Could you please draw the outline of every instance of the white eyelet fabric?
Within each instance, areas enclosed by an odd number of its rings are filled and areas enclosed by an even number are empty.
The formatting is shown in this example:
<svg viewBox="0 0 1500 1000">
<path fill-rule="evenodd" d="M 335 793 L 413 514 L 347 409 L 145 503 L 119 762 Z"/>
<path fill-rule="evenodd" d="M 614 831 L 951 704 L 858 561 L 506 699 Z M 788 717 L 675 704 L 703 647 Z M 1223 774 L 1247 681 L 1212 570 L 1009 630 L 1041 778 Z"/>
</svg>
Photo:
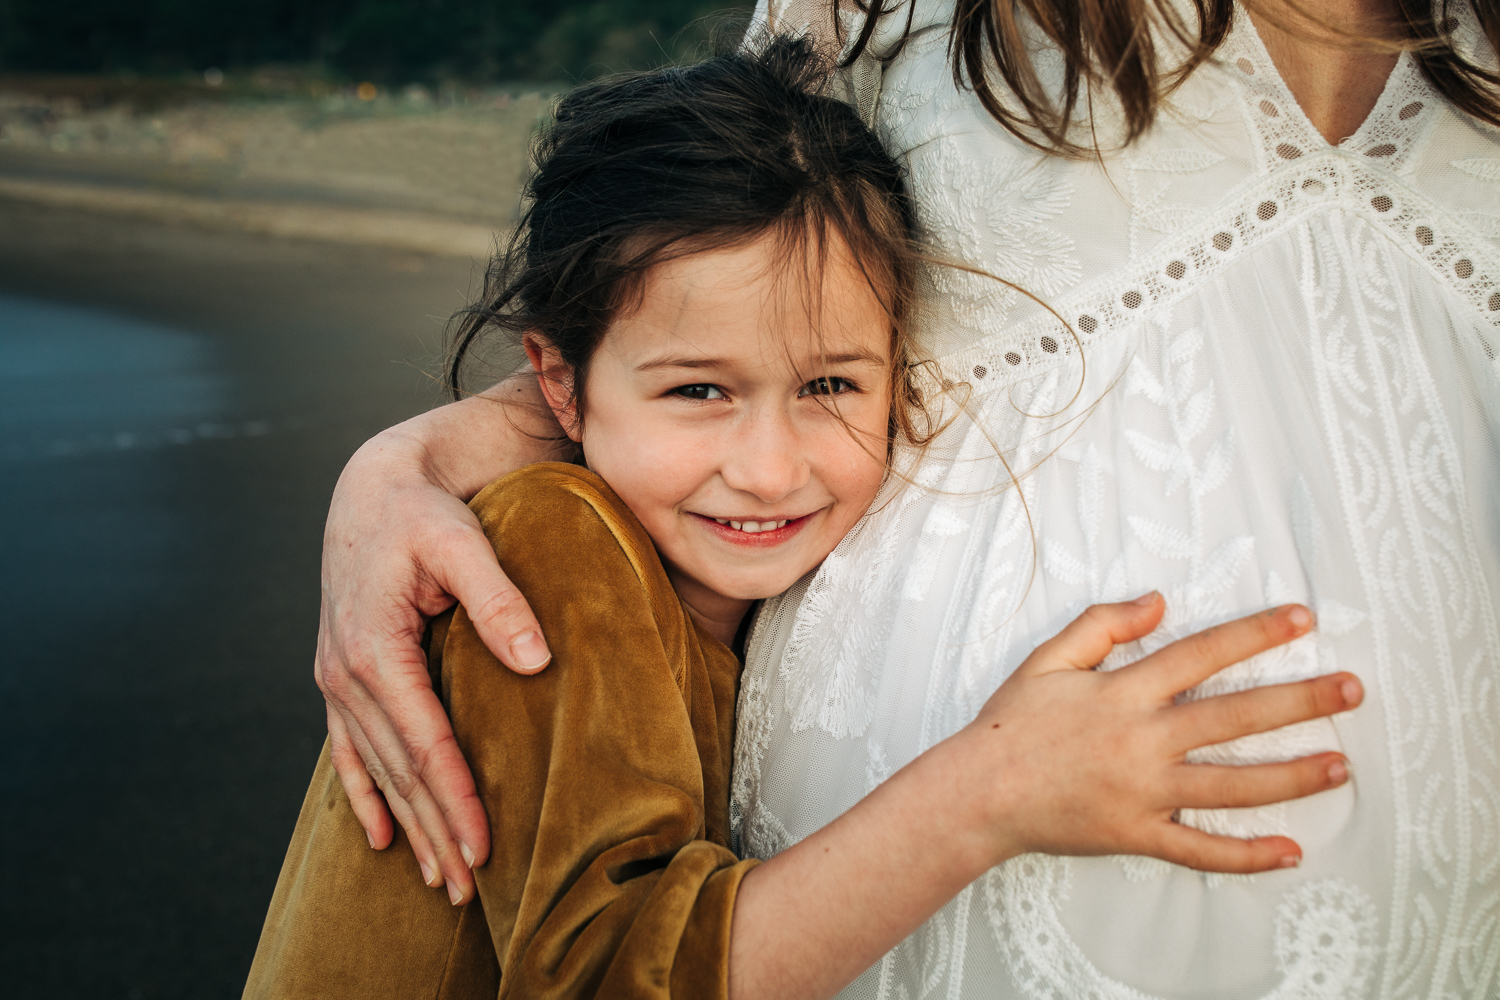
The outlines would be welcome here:
<svg viewBox="0 0 1500 1000">
<path fill-rule="evenodd" d="M 1188 698 L 1351 669 L 1365 680 L 1367 701 L 1353 713 L 1198 751 L 1194 760 L 1254 763 L 1336 748 L 1351 758 L 1353 782 L 1336 791 L 1261 810 L 1184 811 L 1181 821 L 1215 833 L 1292 835 L 1306 851 L 1302 868 L 1250 877 L 1209 876 L 1149 859 L 1021 857 L 988 873 L 845 991 L 847 999 L 1288 1000 L 1295 998 L 1491 998 L 1500 996 L 1500 340 L 1500 132 L 1458 114 L 1403 56 L 1368 121 L 1350 139 L 1331 147 L 1302 115 L 1243 12 L 1216 63 L 1196 72 L 1144 140 L 1097 163 L 1045 157 L 1006 134 L 952 78 L 947 49 L 948 2 L 920 3 L 909 42 L 882 65 L 907 17 L 903 6 L 852 75 L 852 94 L 908 170 L 921 217 L 939 252 L 1041 295 L 1071 329 L 1031 300 L 984 277 L 937 268 L 920 336 L 969 410 L 912 471 L 917 485 L 891 489 L 817 572 L 764 608 L 752 636 L 740 704 L 732 809 L 742 851 L 765 859 L 828 823 L 909 760 L 965 725 L 1018 662 L 1089 604 L 1161 589 L 1168 617 L 1148 640 L 1117 649 L 1104 666 L 1118 666 L 1201 628 L 1278 603 L 1304 601 L 1320 616 L 1315 634 L 1218 674 Z M 1472 22 L 1457 27 L 1470 53 L 1484 43 Z"/>
</svg>

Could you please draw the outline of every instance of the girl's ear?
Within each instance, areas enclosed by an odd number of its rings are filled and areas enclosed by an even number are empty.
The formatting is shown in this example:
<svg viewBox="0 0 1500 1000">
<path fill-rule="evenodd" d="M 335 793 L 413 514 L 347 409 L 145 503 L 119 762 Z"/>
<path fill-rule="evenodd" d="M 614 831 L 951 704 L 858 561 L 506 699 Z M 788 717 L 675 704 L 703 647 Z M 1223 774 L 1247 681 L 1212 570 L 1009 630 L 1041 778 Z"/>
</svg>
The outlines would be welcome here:
<svg viewBox="0 0 1500 1000">
<path fill-rule="evenodd" d="M 540 389 L 555 417 L 568 437 L 575 442 L 581 442 L 581 428 L 578 421 L 577 402 L 574 396 L 574 369 L 562 359 L 559 351 L 542 335 L 529 332 L 523 335 L 523 347 L 533 369 L 536 373 Z"/>
</svg>

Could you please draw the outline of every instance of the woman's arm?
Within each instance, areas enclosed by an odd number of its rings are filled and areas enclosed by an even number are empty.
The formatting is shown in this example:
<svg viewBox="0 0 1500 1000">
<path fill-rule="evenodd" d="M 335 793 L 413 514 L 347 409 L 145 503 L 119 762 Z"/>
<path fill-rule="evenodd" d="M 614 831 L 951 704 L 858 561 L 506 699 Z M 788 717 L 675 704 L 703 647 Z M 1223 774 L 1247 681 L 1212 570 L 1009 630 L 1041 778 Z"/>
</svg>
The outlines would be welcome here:
<svg viewBox="0 0 1500 1000">
<path fill-rule="evenodd" d="M 458 908 L 418 885 L 408 853 L 358 850 L 362 835 L 325 755 L 319 764 L 274 895 L 245 993 L 251 1000 L 378 1000 L 417 997 L 608 998 L 726 1000 L 728 943 L 736 887 L 756 862 L 737 859 L 728 847 L 727 789 L 737 660 L 699 632 L 676 596 L 644 530 L 598 478 L 573 466 L 543 465 L 503 479 L 474 499 L 475 512 L 509 576 L 536 599 L 539 620 L 553 632 L 557 668 L 525 678 L 499 666 L 462 606 L 433 620 L 429 642 L 432 676 L 451 715 L 454 736 L 473 772 L 494 834 L 492 858 L 474 871 L 479 901 Z"/>
<path fill-rule="evenodd" d="M 839 991 L 989 868 L 1024 852 L 1070 855 L 1141 854 L 1207 870 L 1249 873 L 1298 864 L 1301 850 L 1285 836 L 1244 841 L 1203 833 L 1171 821 L 1177 808 L 1245 807 L 1303 796 L 1338 786 L 1347 779 L 1347 762 L 1332 752 L 1285 763 L 1223 768 L 1184 763 L 1188 749 L 1354 708 L 1363 697 L 1359 682 L 1347 673 L 1177 705 L 1174 697 L 1227 665 L 1306 633 L 1313 623 L 1308 609 L 1293 605 L 1206 630 L 1114 673 L 1093 671 L 1114 644 L 1142 638 L 1159 623 L 1165 604 L 1154 593 L 1136 603 L 1096 606 L 1035 652 L 989 700 L 973 723 L 913 761 L 830 825 L 748 873 L 739 888 L 730 943 L 731 1000 L 822 998 Z"/>
<path fill-rule="evenodd" d="M 471 864 L 482 864 L 489 854 L 489 828 L 468 769 L 454 745 L 450 724 L 431 688 L 420 639 L 427 620 L 459 601 L 472 611 L 476 629 L 499 660 L 520 673 L 541 669 L 551 656 L 530 607 L 500 569 L 492 549 L 465 501 L 491 480 L 531 462 L 570 457 L 571 451 L 540 397 L 534 375 L 527 369 L 480 395 L 421 414 L 372 438 L 351 458 L 334 489 L 324 537 L 321 615 L 314 676 L 326 699 L 332 761 L 371 847 L 384 848 L 393 840 L 392 811 L 408 835 L 428 885 L 447 885 L 453 901 L 471 897 Z"/>
</svg>

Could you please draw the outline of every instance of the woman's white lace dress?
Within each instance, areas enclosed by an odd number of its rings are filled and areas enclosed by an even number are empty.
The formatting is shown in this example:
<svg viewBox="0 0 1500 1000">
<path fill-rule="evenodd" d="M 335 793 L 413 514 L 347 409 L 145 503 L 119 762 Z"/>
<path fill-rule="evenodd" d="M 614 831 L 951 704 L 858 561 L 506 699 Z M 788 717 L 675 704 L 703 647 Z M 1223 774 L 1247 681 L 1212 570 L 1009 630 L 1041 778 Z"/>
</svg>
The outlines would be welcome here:
<svg viewBox="0 0 1500 1000">
<path fill-rule="evenodd" d="M 961 421 L 917 471 L 921 486 L 893 492 L 807 581 L 763 611 L 752 640 L 741 700 L 733 811 L 744 851 L 766 858 L 830 821 L 918 753 L 962 727 L 1014 666 L 1088 604 L 1163 590 L 1168 620 L 1145 642 L 1116 650 L 1112 666 L 1195 630 L 1272 604 L 1303 600 L 1319 613 L 1317 634 L 1224 672 L 1199 689 L 1208 694 L 1349 668 L 1366 681 L 1367 701 L 1353 713 L 1198 752 L 1201 760 L 1265 761 L 1338 747 L 1352 759 L 1352 784 L 1309 799 L 1264 809 L 1186 812 L 1182 821 L 1219 833 L 1292 835 L 1306 850 L 1302 868 L 1251 877 L 1210 876 L 1147 859 L 1022 857 L 988 873 L 845 991 L 848 998 L 1150 999 L 1500 997 L 1500 309 L 1500 132 L 1456 114 L 1403 56 L 1373 114 L 1355 136 L 1331 148 L 1303 117 L 1243 14 L 1215 64 L 1198 71 L 1148 138 L 1098 165 L 1042 156 L 1009 137 L 951 77 L 946 48 L 949 2 L 917 7 L 912 40 L 882 69 L 872 58 L 855 72 L 862 105 L 907 165 L 922 219 L 942 251 L 1042 294 L 1076 329 L 1083 347 L 1038 306 L 982 277 L 935 271 L 936 303 L 921 332 L 949 378 L 970 384 L 976 421 Z M 875 54 L 889 53 L 897 26 L 876 36 Z M 1024 477 L 1014 489 L 996 447 Z"/>
</svg>

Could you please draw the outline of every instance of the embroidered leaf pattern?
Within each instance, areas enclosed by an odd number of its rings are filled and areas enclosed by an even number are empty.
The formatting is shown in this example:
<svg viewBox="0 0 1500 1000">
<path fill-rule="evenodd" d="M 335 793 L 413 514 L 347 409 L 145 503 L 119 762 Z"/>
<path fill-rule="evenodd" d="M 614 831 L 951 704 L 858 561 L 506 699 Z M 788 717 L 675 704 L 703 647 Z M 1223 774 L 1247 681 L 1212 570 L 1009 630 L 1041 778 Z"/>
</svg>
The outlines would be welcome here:
<svg viewBox="0 0 1500 1000">
<path fill-rule="evenodd" d="M 1187 560 L 1192 558 L 1195 547 L 1193 537 L 1186 532 L 1153 519 L 1137 516 L 1130 516 L 1128 522 L 1138 538 L 1148 551 L 1164 559 L 1179 560 Z"/>
<path fill-rule="evenodd" d="M 1091 580 L 1088 568 L 1080 559 L 1061 544 L 1048 538 L 1043 543 L 1043 564 L 1046 571 L 1058 580 L 1071 585 L 1087 584 Z"/>
<path fill-rule="evenodd" d="M 1451 161 L 1451 166 L 1483 181 L 1500 185 L 1500 159 L 1492 158 L 1466 158 L 1464 159 Z"/>
<path fill-rule="evenodd" d="M 1193 441 L 1205 430 L 1213 413 L 1215 400 L 1213 383 L 1210 383 L 1190 398 L 1183 409 L 1179 434 L 1181 440 L 1186 443 Z"/>
<path fill-rule="evenodd" d="M 1227 480 L 1232 469 L 1233 429 L 1231 428 L 1213 445 L 1205 456 L 1194 491 L 1196 496 L 1201 497 L 1215 490 Z"/>
<path fill-rule="evenodd" d="M 1184 461 L 1184 453 L 1177 445 L 1150 437 L 1138 431 L 1128 430 L 1125 434 L 1127 441 L 1138 460 L 1148 469 L 1159 472 L 1176 471 Z"/>
</svg>

